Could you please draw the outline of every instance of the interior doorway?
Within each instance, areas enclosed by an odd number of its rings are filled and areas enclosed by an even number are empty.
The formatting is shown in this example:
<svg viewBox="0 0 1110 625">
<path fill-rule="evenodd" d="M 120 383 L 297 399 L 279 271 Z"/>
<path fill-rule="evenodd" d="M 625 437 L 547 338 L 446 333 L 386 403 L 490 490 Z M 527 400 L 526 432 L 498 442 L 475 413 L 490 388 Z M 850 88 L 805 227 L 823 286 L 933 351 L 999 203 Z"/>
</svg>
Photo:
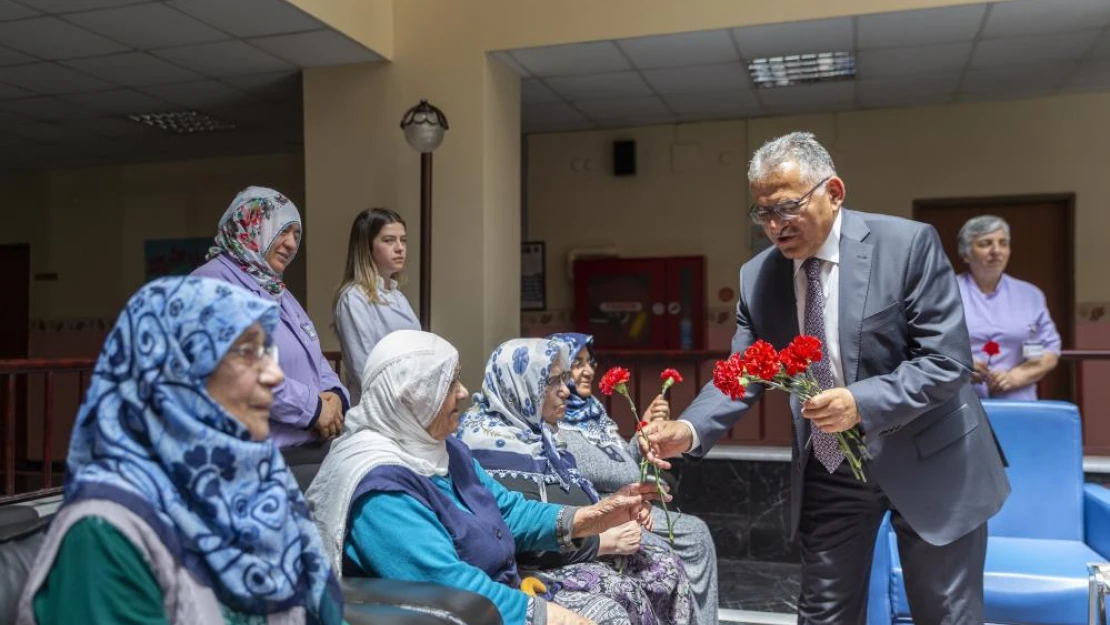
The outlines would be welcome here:
<svg viewBox="0 0 1110 625">
<path fill-rule="evenodd" d="M 1063 349 L 1071 349 L 1074 345 L 1075 294 L 1074 281 L 1074 194 L 922 200 L 914 201 L 913 219 L 933 225 L 938 231 L 949 259 L 957 273 L 966 271 L 966 263 L 957 255 L 957 236 L 962 225 L 972 217 L 989 214 L 1003 218 L 1011 227 L 1011 254 L 1006 273 L 1035 285 L 1044 292 L 1050 314 L 1060 334 Z M 1068 364 L 1062 364 L 1042 380 L 1039 389 L 1041 399 L 1058 399 L 1076 402 L 1072 371 Z"/>
</svg>

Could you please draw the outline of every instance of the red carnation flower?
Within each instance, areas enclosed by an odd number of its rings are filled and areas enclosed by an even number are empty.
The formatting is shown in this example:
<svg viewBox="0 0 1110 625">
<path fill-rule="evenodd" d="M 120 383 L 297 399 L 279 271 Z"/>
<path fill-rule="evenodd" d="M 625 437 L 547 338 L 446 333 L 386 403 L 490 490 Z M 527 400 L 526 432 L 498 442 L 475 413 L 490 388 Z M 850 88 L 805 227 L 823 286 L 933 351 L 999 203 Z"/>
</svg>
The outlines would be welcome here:
<svg viewBox="0 0 1110 625">
<path fill-rule="evenodd" d="M 641 421 L 637 424 L 636 431 L 640 431 L 648 425 L 649 424 L 645 421 Z"/>
<path fill-rule="evenodd" d="M 988 357 L 992 357 L 998 355 L 1000 352 L 1000 344 L 993 340 L 989 340 L 983 345 L 982 351 L 988 355 Z"/>
<path fill-rule="evenodd" d="M 744 399 L 746 389 L 741 380 L 744 369 L 744 362 L 740 354 L 732 354 L 727 360 L 718 361 L 715 365 L 713 375 L 713 383 L 716 388 L 734 400 Z"/>
<path fill-rule="evenodd" d="M 599 383 L 599 387 L 603 394 L 610 395 L 615 391 L 621 392 L 623 387 L 630 381 L 630 372 L 626 369 L 622 367 L 613 367 L 604 374 Z"/>
<path fill-rule="evenodd" d="M 770 343 L 761 339 L 752 344 L 744 353 L 745 370 L 749 376 L 763 380 L 773 380 L 780 370 L 779 354 Z"/>
<path fill-rule="evenodd" d="M 793 340 L 788 347 L 794 355 L 801 359 L 811 362 L 821 361 L 822 357 L 822 344 L 820 340 L 815 337 L 808 335 L 799 335 Z"/>
<path fill-rule="evenodd" d="M 683 382 L 683 378 L 679 372 L 671 367 L 661 372 L 660 378 L 665 384 L 669 380 L 671 384 L 675 384 Z"/>
</svg>

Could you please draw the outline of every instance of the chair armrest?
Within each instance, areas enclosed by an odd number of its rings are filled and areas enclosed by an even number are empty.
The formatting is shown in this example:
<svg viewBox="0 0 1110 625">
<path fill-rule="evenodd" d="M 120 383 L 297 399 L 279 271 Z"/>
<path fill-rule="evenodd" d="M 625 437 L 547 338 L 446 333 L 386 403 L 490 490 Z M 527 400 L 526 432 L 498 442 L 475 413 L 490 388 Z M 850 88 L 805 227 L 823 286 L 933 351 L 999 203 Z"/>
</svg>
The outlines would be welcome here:
<svg viewBox="0 0 1110 625">
<path fill-rule="evenodd" d="M 354 613 L 356 607 L 379 605 L 399 607 L 407 610 L 427 612 L 452 617 L 470 625 L 503 625 L 500 613 L 489 599 L 476 593 L 429 582 L 418 582 L 362 577 L 344 577 L 341 583 L 342 592 L 348 613 Z"/>
<path fill-rule="evenodd" d="M 1088 546 L 1110 562 L 1110 490 L 1100 485 L 1088 483 L 1084 485 L 1084 521 L 1085 541 Z"/>
<path fill-rule="evenodd" d="M 345 606 L 344 621 L 349 625 L 459 625 L 460 621 L 453 616 L 418 611 L 386 605 L 374 604 L 356 604 Z"/>
</svg>

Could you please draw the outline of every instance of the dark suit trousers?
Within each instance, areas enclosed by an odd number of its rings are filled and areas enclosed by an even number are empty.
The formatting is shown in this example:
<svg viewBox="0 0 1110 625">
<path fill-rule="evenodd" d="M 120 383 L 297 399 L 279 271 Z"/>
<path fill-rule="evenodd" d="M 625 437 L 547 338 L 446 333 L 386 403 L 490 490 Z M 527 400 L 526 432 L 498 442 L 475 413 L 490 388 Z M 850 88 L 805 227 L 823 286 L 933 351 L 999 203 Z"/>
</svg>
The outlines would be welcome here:
<svg viewBox="0 0 1110 625">
<path fill-rule="evenodd" d="M 868 585 L 876 536 L 884 513 L 891 508 L 890 502 L 871 478 L 865 484 L 855 479 L 846 461 L 832 475 L 811 455 L 805 468 L 805 487 L 798 533 L 802 562 L 801 591 L 798 608 L 798 625 L 862 625 L 866 623 Z M 935 546 L 924 541 L 893 509 L 892 525 L 896 534 L 911 612 L 915 625 L 983 625 L 983 575 L 987 538 L 986 523 L 946 546 Z"/>
</svg>

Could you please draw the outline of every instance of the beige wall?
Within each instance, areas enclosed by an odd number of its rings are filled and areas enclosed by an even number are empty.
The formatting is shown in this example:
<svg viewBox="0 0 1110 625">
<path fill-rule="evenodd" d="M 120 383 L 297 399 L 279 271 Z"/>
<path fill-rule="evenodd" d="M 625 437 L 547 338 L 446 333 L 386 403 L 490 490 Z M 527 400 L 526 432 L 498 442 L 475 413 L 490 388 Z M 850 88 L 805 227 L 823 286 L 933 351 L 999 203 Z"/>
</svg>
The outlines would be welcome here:
<svg viewBox="0 0 1110 625">
<path fill-rule="evenodd" d="M 57 281 L 31 282 L 31 315 L 32 319 L 114 318 L 127 297 L 144 282 L 143 243 L 148 239 L 213 236 L 219 218 L 236 192 L 251 183 L 279 188 L 301 206 L 304 194 L 303 157 L 298 154 L 272 155 L 55 171 L 32 175 L 11 176 L 0 180 L 7 199 L 3 208 L 5 226 L 0 233 L 0 243 L 31 243 L 31 273 L 56 273 Z M 305 263 L 298 258 L 287 276 L 294 291 L 304 293 Z"/>
<path fill-rule="evenodd" d="M 1076 295 L 1079 303 L 1110 301 L 1110 284 L 1103 269 L 1110 261 L 1104 238 L 1110 227 L 1110 213 L 1103 206 L 1110 192 L 1104 146 L 1110 145 L 1110 126 L 1105 122 L 1110 93 L 1017 101 L 884 110 L 605 131 L 534 135 L 528 141 L 528 239 L 547 241 L 548 305 L 555 310 L 572 308 L 571 286 L 565 272 L 566 251 L 573 247 L 614 246 L 624 256 L 698 254 L 707 256 L 707 291 L 711 310 L 729 308 L 715 297 L 721 287 L 735 288 L 736 269 L 749 255 L 746 178 L 746 161 L 752 151 L 769 138 L 794 129 L 812 130 L 831 152 L 847 185 L 847 205 L 860 210 L 910 216 L 914 199 L 1054 193 L 1076 193 Z M 611 176 L 610 143 L 619 137 L 637 140 L 639 172 L 633 179 Z M 698 148 L 699 163 L 688 171 L 673 171 L 670 151 L 678 143 Z"/>
</svg>

